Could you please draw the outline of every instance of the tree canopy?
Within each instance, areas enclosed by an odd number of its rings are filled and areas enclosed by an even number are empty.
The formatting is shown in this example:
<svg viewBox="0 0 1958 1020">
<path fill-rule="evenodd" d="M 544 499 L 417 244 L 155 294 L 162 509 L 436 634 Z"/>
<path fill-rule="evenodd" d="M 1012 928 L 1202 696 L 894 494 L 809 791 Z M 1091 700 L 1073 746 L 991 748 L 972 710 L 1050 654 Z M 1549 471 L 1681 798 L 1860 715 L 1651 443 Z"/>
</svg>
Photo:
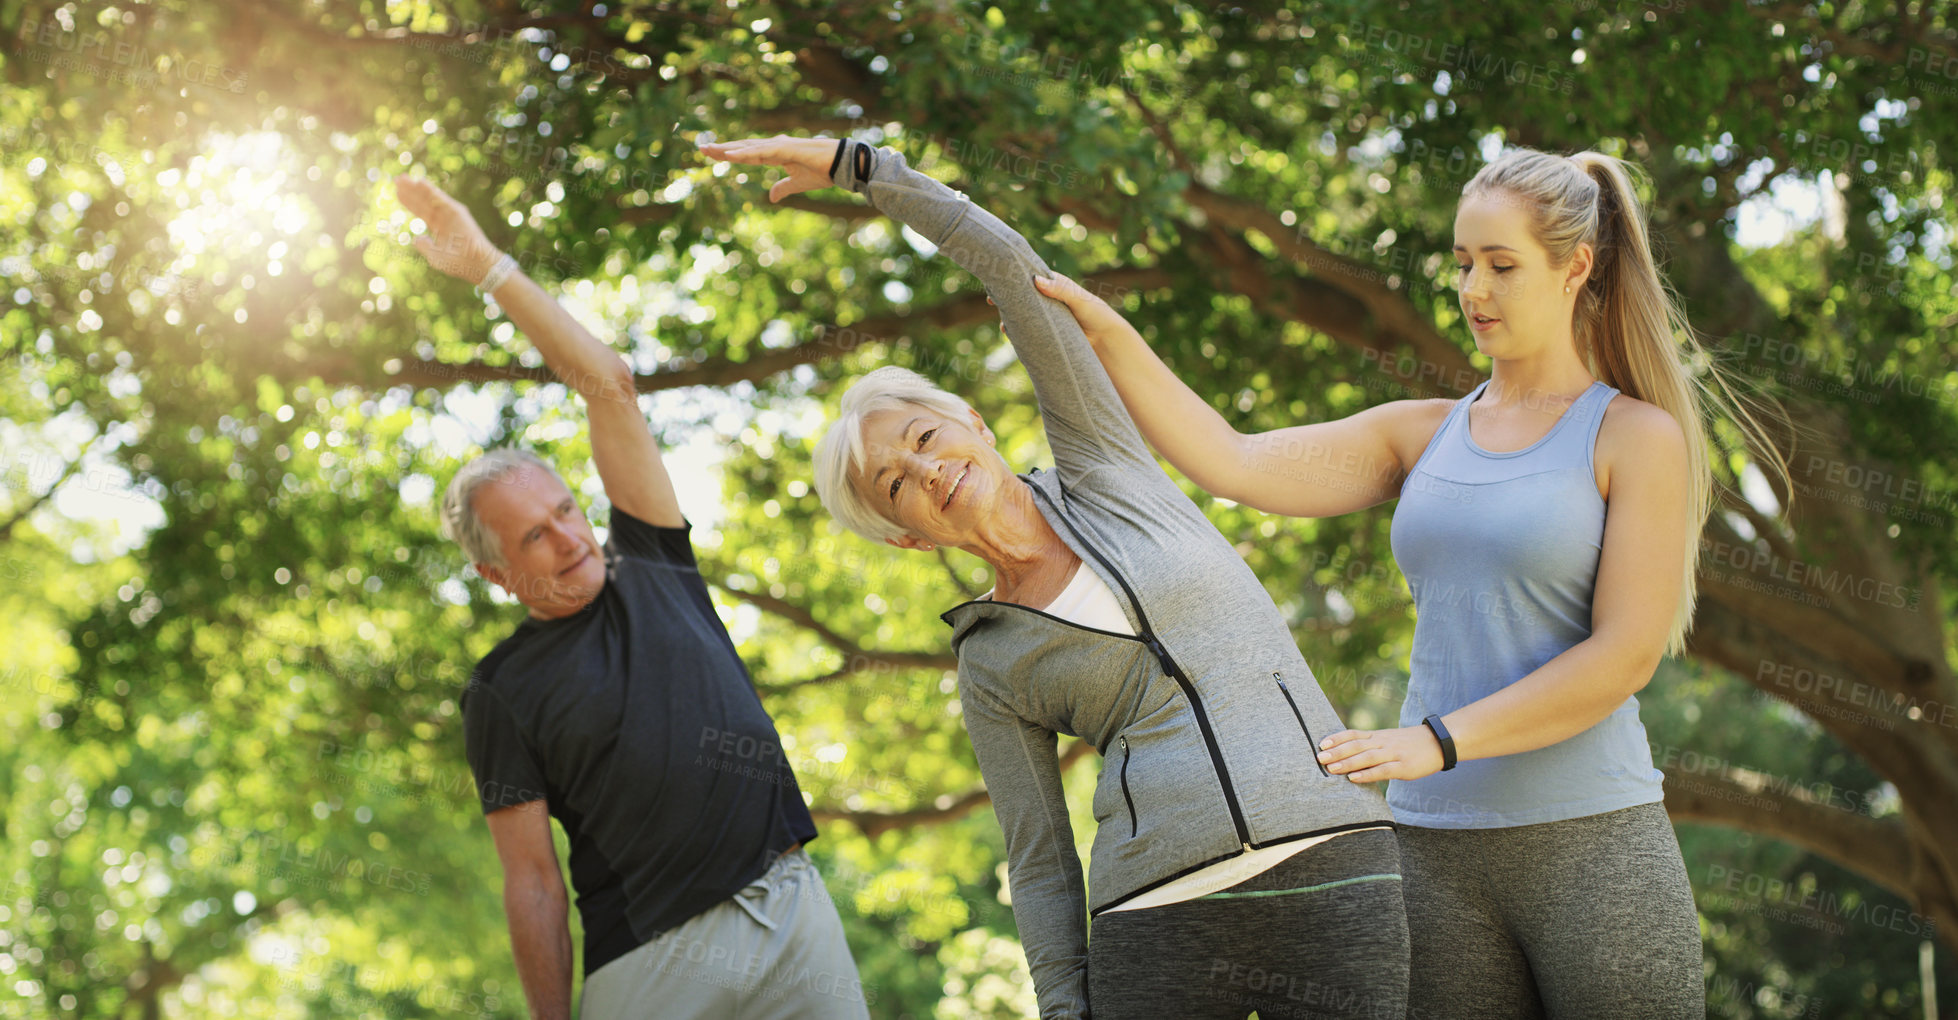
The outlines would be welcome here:
<svg viewBox="0 0 1958 1020">
<path fill-rule="evenodd" d="M 988 587 L 985 564 L 958 553 L 905 553 L 841 533 L 810 490 L 809 447 L 846 382 L 880 364 L 910 365 L 974 402 L 1019 468 L 1047 461 L 1030 389 L 976 283 L 850 195 L 826 190 L 770 206 L 764 177 L 701 160 L 697 138 L 842 132 L 891 145 L 1028 233 L 1048 261 L 1112 299 L 1184 376 L 1242 430 L 1337 418 L 1390 399 L 1466 393 L 1487 372 L 1459 319 L 1448 252 L 1460 186 L 1506 145 L 1612 152 L 1640 164 L 1666 273 L 1717 362 L 1745 393 L 1786 408 L 1787 487 L 1758 470 L 1729 422 L 1715 430 L 1724 499 L 1703 534 L 1697 630 L 1641 698 L 1703 917 L 1710 1012 L 1726 1017 L 1921 1015 L 1927 982 L 1958 987 L 1958 681 L 1953 678 L 1958 319 L 1947 154 L 1958 139 L 1958 39 L 1948 4 L 1574 2 L 1043 3 L 478 0 L 0 1 L 0 388 L 0 623 L 8 653 L 0 675 L 0 1016 L 523 1016 L 490 843 L 463 755 L 457 698 L 472 666 L 520 616 L 437 535 L 435 504 L 452 471 L 480 449 L 516 442 L 553 459 L 605 523 L 578 404 L 492 304 L 422 264 L 388 179 L 404 172 L 433 178 L 633 365 L 646 411 L 697 486 L 683 494 L 705 570 L 824 830 L 813 850 L 846 921 L 875 1017 L 1022 1017 L 1033 1004 L 1003 882 L 1003 846 L 958 714 L 943 609 Z M 1388 549 L 1388 509 L 1317 521 L 1274 518 L 1197 495 L 1283 608 L 1326 693 L 1357 726 L 1391 721 L 1405 689 L 1412 606 Z M 1064 743 L 1084 846 L 1092 748 Z"/>
</svg>

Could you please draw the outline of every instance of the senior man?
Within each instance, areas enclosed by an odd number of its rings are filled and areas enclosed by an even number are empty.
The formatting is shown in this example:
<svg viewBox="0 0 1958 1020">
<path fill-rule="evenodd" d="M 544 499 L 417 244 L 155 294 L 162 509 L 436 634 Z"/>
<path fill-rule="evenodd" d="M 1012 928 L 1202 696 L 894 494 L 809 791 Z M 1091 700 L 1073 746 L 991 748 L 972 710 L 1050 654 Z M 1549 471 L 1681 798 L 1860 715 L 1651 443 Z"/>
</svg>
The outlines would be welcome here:
<svg viewBox="0 0 1958 1020">
<path fill-rule="evenodd" d="M 601 547 L 576 498 L 549 464 L 520 449 L 493 450 L 460 469 L 442 501 L 442 524 L 482 575 L 528 607 L 528 616 L 479 663 L 462 701 L 467 754 L 501 864 L 513 953 L 533 1018 L 571 1017 L 572 957 L 566 893 L 548 819 L 556 817 L 566 834 L 585 938 L 582 1020 L 634 1017 L 859 1020 L 868 1013 L 839 918 L 802 846 L 817 835 L 780 741 L 715 610 L 692 553 L 688 529 L 625 363 L 491 245 L 465 207 L 426 181 L 398 178 L 398 197 L 429 229 L 414 243 L 432 265 L 489 293 L 539 350 L 553 373 L 587 403 L 592 455 L 612 509 L 607 546 Z"/>
</svg>

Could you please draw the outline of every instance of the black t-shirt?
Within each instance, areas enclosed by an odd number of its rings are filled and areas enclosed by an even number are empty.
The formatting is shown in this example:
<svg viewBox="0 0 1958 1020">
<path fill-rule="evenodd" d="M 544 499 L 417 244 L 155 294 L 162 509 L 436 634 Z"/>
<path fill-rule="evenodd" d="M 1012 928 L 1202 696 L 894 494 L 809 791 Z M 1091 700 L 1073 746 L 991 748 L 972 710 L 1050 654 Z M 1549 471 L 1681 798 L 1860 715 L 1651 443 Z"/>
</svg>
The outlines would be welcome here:
<svg viewBox="0 0 1958 1020">
<path fill-rule="evenodd" d="M 529 618 L 479 663 L 462 700 L 467 754 L 485 814 L 542 798 L 568 834 L 572 883 L 585 932 L 586 974 L 727 898 L 763 873 L 778 853 L 817 834 L 777 735 L 712 604 L 684 528 L 658 528 L 613 509 L 606 584 L 591 604 L 571 616 L 548 621 Z"/>
</svg>

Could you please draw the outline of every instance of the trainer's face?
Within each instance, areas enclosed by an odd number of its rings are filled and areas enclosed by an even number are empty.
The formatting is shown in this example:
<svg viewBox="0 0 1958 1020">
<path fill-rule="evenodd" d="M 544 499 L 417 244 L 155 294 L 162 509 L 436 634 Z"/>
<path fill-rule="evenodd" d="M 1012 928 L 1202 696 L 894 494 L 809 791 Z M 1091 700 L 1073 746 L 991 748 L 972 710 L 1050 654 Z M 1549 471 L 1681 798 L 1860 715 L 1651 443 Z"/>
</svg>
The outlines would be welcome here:
<svg viewBox="0 0 1958 1020">
<path fill-rule="evenodd" d="M 1493 190 L 1466 198 L 1460 203 L 1455 223 L 1454 257 L 1458 268 L 1459 301 L 1479 352 L 1498 360 L 1535 356 L 1553 344 L 1571 342 L 1571 321 L 1578 292 L 1588 275 L 1591 254 L 1587 244 L 1562 268 L 1551 267 L 1548 251 L 1533 237 L 1527 208 L 1507 191 Z"/>
<path fill-rule="evenodd" d="M 571 492 L 555 474 L 526 465 L 482 486 L 474 493 L 472 505 L 481 521 L 500 538 L 505 563 L 501 566 L 476 563 L 478 573 L 507 591 L 532 610 L 532 615 L 548 619 L 567 615 L 586 606 L 605 585 L 604 557 L 590 526 Z"/>
<path fill-rule="evenodd" d="M 961 547 L 971 544 L 982 523 L 1000 511 L 1003 497 L 1014 476 L 994 447 L 995 438 L 976 411 L 954 418 L 929 408 L 912 406 L 872 413 L 864 418 L 865 462 L 853 481 L 863 499 L 911 534 L 889 542 L 904 548 Z"/>
</svg>

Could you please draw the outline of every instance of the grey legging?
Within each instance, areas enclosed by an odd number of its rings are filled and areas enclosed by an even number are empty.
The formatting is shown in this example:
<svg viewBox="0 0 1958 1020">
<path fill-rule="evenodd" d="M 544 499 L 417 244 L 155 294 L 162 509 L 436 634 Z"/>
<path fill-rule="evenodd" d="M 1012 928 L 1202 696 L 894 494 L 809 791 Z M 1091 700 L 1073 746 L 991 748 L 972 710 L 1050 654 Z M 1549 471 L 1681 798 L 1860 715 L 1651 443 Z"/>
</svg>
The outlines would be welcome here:
<svg viewBox="0 0 1958 1020">
<path fill-rule="evenodd" d="M 1689 881 L 1672 826 L 1662 804 L 1649 804 L 1564 821 L 1499 829 L 1438 829 L 1403 826 L 1399 829 L 1412 950 L 1408 1020 L 1514 1020 L 1542 1018 L 1653 1020 L 1705 1016 L 1701 939 Z"/>
<path fill-rule="evenodd" d="M 1408 933 L 1402 906 L 1402 878 L 1394 835 L 1388 831 L 1360 831 L 1317 845 L 1227 890 L 1193 900 L 1144 909 L 1103 913 L 1093 921 L 1089 945 L 1089 1002 L 1094 1020 L 1241 1020 L 1255 1009 L 1262 1020 L 1401 1020 L 1406 1006 Z"/>
</svg>

